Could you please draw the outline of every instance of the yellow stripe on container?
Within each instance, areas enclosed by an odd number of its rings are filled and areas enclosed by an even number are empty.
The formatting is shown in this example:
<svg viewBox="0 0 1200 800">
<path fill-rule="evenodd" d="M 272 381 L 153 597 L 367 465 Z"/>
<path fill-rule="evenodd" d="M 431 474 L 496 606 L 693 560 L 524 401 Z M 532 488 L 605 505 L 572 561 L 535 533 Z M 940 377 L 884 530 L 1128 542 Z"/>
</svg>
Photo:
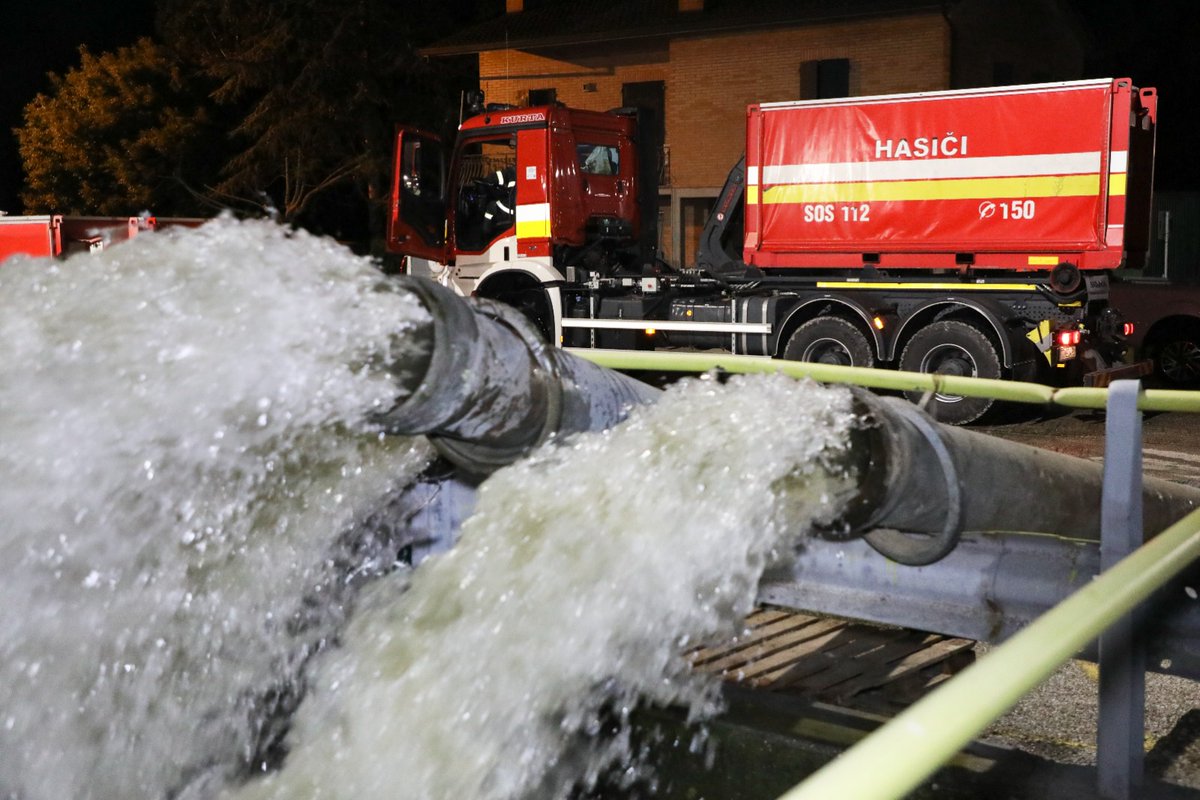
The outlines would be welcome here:
<svg viewBox="0 0 1200 800">
<path fill-rule="evenodd" d="M 1035 284 L 1012 283 L 973 284 L 957 282 L 924 283 L 840 281 L 818 281 L 816 287 L 822 289 L 865 289 L 876 290 L 899 289 L 937 291 L 941 292 L 970 291 L 1030 291 L 1038 289 Z"/>
<path fill-rule="evenodd" d="M 1100 175 L 1079 175 L 904 181 L 780 185 L 766 189 L 763 199 L 764 204 L 847 202 L 1021 198 L 1096 196 L 1100 188 Z"/>
</svg>

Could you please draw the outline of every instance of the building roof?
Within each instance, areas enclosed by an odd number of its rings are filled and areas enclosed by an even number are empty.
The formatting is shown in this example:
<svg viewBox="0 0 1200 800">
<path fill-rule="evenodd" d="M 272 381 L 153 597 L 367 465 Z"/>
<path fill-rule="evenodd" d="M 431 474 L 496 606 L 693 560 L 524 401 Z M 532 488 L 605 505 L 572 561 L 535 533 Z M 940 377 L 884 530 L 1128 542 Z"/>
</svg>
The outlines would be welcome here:
<svg viewBox="0 0 1200 800">
<path fill-rule="evenodd" d="M 545 0 L 539 3 L 527 1 L 525 11 L 505 14 L 461 30 L 420 50 L 424 56 L 462 55 L 500 49 L 526 49 L 697 35 L 711 31 L 732 32 L 790 25 L 804 25 L 876 16 L 892 16 L 924 11 L 944 12 L 947 3 L 921 0 L 708 0 L 701 11 L 678 11 L 678 0 L 607 0 L 591 3 Z"/>
</svg>

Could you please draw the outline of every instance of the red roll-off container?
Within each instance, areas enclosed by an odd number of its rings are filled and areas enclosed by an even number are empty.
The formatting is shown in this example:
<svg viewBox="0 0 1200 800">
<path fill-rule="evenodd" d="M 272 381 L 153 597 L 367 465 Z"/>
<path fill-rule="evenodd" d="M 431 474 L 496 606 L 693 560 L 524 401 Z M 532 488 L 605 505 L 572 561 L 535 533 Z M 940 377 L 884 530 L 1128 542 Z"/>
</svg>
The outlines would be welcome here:
<svg viewBox="0 0 1200 800">
<path fill-rule="evenodd" d="M 1044 270 L 1064 261 L 1085 269 L 1109 269 L 1143 260 L 1148 249 L 1157 98 L 1153 89 L 1136 89 L 1127 78 L 1036 85 L 756 105 L 748 110 L 745 261 L 762 268 L 879 268 Z"/>
<path fill-rule="evenodd" d="M 114 243 L 132 239 L 141 232 L 163 227 L 157 218 L 148 216 L 119 217 L 69 216 L 67 215 L 0 216 L 0 262 L 12 255 L 22 254 L 37 257 L 66 256 L 73 253 L 101 250 Z M 196 226 L 203 220 L 175 218 L 170 223 Z"/>
</svg>

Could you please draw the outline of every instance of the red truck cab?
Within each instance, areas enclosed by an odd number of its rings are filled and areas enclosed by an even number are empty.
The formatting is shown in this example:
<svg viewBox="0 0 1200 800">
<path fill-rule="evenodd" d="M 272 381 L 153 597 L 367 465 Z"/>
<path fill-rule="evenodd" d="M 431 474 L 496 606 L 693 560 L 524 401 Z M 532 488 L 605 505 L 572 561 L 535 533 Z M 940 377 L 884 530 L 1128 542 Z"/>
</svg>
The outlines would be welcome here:
<svg viewBox="0 0 1200 800">
<path fill-rule="evenodd" d="M 460 127 L 458 139 L 450 154 L 437 136 L 408 128 L 398 133 L 387 243 L 391 251 L 450 267 L 505 263 L 523 259 L 539 259 L 549 268 L 555 248 L 581 248 L 601 236 L 629 242 L 639 234 L 634 116 L 619 113 L 584 111 L 555 105 L 520 109 L 492 108 L 467 119 Z"/>
</svg>

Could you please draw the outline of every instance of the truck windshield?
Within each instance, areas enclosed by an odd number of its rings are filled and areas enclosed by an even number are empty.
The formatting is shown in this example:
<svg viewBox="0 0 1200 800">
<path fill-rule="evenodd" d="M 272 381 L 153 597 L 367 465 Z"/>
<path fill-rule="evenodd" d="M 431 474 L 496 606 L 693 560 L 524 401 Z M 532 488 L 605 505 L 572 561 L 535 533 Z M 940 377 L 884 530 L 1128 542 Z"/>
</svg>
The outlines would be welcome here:
<svg viewBox="0 0 1200 800">
<path fill-rule="evenodd" d="M 506 136 L 502 138 L 473 140 L 463 143 L 459 148 L 456 193 L 455 235 L 458 248 L 462 250 L 480 250 L 513 227 L 516 201 L 516 154 L 515 137 Z"/>
</svg>

